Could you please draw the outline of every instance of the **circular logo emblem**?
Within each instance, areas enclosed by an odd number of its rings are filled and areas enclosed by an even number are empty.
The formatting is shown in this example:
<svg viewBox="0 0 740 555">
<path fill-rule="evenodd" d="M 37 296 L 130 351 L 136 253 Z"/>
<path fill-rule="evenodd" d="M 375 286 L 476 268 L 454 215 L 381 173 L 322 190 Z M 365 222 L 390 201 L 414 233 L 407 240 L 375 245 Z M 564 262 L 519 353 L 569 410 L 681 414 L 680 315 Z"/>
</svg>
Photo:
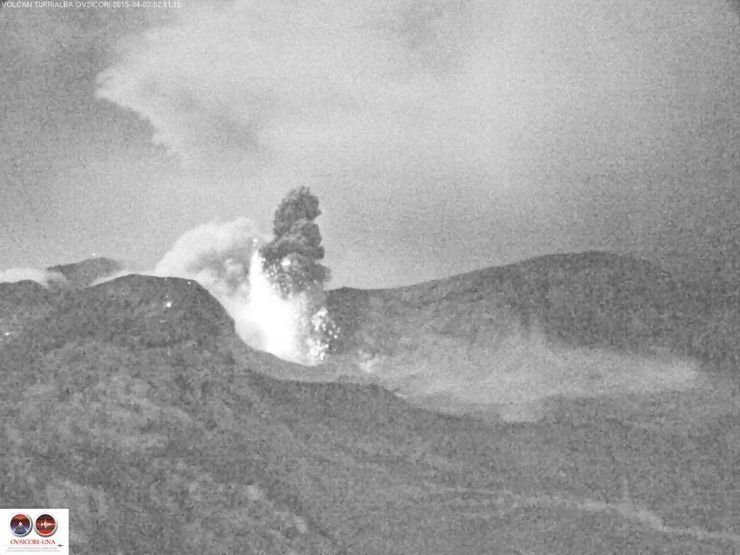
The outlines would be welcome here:
<svg viewBox="0 0 740 555">
<path fill-rule="evenodd" d="M 24 514 L 20 513 L 15 515 L 11 518 L 10 525 L 11 532 L 18 537 L 23 537 L 27 535 L 31 532 L 32 528 L 31 521 L 29 517 Z"/>
<path fill-rule="evenodd" d="M 35 525 L 36 531 L 38 535 L 44 537 L 48 537 L 52 535 L 56 532 L 57 528 L 57 523 L 54 517 L 48 514 L 43 514 L 36 518 Z"/>
</svg>

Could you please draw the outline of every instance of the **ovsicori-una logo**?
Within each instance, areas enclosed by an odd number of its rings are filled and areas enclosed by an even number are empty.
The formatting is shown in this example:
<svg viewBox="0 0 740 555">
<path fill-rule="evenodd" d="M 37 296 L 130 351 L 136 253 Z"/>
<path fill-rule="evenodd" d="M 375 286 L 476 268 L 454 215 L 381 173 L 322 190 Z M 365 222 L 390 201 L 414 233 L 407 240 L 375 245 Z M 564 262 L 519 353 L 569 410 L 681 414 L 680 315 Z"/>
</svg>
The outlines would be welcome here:
<svg viewBox="0 0 740 555">
<path fill-rule="evenodd" d="M 11 518 L 10 523 L 11 532 L 18 537 L 24 537 L 28 535 L 32 530 L 32 526 L 30 518 L 26 515 L 22 513 L 18 513 Z"/>
</svg>

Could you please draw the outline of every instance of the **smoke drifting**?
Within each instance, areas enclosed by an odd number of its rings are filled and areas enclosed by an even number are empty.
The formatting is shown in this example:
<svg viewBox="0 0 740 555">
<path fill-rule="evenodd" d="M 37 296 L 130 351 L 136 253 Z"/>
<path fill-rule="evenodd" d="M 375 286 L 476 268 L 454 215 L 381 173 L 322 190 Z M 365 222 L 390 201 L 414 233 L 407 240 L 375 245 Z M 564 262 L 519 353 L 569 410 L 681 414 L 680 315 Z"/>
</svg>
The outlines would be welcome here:
<svg viewBox="0 0 740 555">
<path fill-rule="evenodd" d="M 265 272 L 259 249 L 270 238 L 261 234 L 253 223 L 244 217 L 230 222 L 204 224 L 190 230 L 182 235 L 156 265 L 153 274 L 164 277 L 179 277 L 195 280 L 217 298 L 234 320 L 237 333 L 248 345 L 290 361 L 311 365 L 320 363 L 329 346 L 325 341 L 324 327 L 327 320 L 326 310 L 315 296 L 322 295 L 322 291 L 296 291 L 283 296 L 272 277 Z"/>
<path fill-rule="evenodd" d="M 196 280 L 218 297 L 228 295 L 248 285 L 250 259 L 258 243 L 265 240 L 253 223 L 245 217 L 226 223 L 209 223 L 198 226 L 184 233 L 156 265 L 154 271 L 154 275 L 184 277 Z"/>
<path fill-rule="evenodd" d="M 380 260 L 360 268 L 354 259 L 328 260 L 337 281 L 370 287 L 418 281 L 555 250 L 640 250 L 666 240 L 665 248 L 682 247 L 675 222 L 687 220 L 687 206 L 701 204 L 695 171 L 725 192 L 737 115 L 733 98 L 737 62 L 736 17 L 721 1 L 628 0 L 617 5 L 601 2 L 397 0 L 386 2 L 356 0 L 305 3 L 278 0 L 192 5 L 179 11 L 176 20 L 121 42 L 119 56 L 98 76 L 98 96 L 135 113 L 152 125 L 152 138 L 188 165 L 188 176 L 228 197 L 247 196 L 255 214 L 264 214 L 286 182 L 310 185 L 331 206 L 332 220 L 324 236 L 338 258 L 355 251 L 359 260 Z"/>
<path fill-rule="evenodd" d="M 642 2 L 629 1 L 629 8 L 614 12 L 578 1 L 555 6 L 548 2 L 420 2 L 405 0 L 384 3 L 356 0 L 305 5 L 285 2 L 239 2 L 217 9 L 211 6 L 186 11 L 174 24 L 152 30 L 127 44 L 119 60 L 99 76 L 98 96 L 137 112 L 154 126 L 154 139 L 190 163 L 218 160 L 236 148 L 253 163 L 278 165 L 290 161 L 293 168 L 325 172 L 367 166 L 399 178 L 410 166 L 431 175 L 461 176 L 480 169 L 495 173 L 515 155 L 513 141 L 546 139 L 565 125 L 578 138 L 593 126 L 617 135 L 632 131 L 654 140 L 670 116 L 665 105 L 670 99 L 682 104 L 670 75 L 660 69 L 682 52 L 676 47 L 687 37 L 638 32 L 633 26 L 648 16 Z M 661 14 L 676 20 L 696 15 L 697 6 L 679 7 L 661 2 Z M 609 146 L 624 155 L 642 152 L 637 144 L 621 142 Z M 654 52 L 653 58 L 640 57 L 642 49 Z"/>
<path fill-rule="evenodd" d="M 68 281 L 61 273 L 55 272 L 51 272 L 47 270 L 27 267 L 18 267 L 0 271 L 0 283 L 10 283 L 28 280 L 36 282 L 47 288 L 53 283 L 63 284 Z"/>
</svg>

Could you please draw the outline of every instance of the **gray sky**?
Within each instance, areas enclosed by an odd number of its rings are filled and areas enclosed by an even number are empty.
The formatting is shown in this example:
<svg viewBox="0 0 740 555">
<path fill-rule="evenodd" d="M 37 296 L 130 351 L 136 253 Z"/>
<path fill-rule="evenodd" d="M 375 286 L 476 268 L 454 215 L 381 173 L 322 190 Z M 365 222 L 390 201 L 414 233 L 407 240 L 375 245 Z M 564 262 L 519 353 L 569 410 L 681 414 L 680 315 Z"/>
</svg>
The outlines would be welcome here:
<svg viewBox="0 0 740 555">
<path fill-rule="evenodd" d="M 380 286 L 414 282 L 549 253 L 596 248 L 630 252 L 703 267 L 730 266 L 740 252 L 738 160 L 740 133 L 738 6 L 726 0 L 562 0 L 465 0 L 198 2 L 183 0 L 181 9 L 149 10 L 3 8 L 0 12 L 0 114 L 0 268 L 68 262 L 98 253 L 150 267 L 186 229 L 207 221 L 249 216 L 266 231 L 279 198 L 296 185 L 310 185 L 319 196 L 325 214 L 319 219 L 336 285 Z"/>
</svg>

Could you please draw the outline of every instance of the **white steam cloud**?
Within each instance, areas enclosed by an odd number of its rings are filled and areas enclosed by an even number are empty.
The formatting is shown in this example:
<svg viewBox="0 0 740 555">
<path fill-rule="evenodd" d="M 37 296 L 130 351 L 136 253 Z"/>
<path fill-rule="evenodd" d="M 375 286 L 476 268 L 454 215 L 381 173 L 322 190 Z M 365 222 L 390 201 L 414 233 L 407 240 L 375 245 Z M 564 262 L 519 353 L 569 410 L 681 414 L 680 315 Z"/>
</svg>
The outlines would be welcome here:
<svg viewBox="0 0 740 555">
<path fill-rule="evenodd" d="M 156 265 L 153 275 L 194 279 L 217 298 L 234 320 L 237 333 L 248 345 L 290 361 L 311 365 L 321 362 L 328 347 L 321 332 L 327 316 L 326 308 L 315 309 L 316 303 L 305 293 L 298 293 L 285 297 L 280 294 L 269 276 L 265 273 L 258 247 L 267 240 L 249 219 L 240 218 L 229 222 L 204 224 L 190 230 L 182 235 Z"/>
<path fill-rule="evenodd" d="M 154 140 L 194 163 L 223 159 L 237 153 L 253 165 L 289 166 L 305 173 L 370 169 L 391 179 L 421 171 L 431 176 L 499 173 L 501 165 L 518 156 L 524 141 L 542 141 L 550 149 L 559 147 L 552 135 L 593 136 L 595 125 L 598 133 L 641 135 L 652 139 L 673 114 L 665 112 L 675 99 L 675 84 L 663 68 L 685 53 L 677 46 L 695 38 L 683 21 L 689 19 L 705 26 L 697 0 L 679 5 L 663 0 L 650 10 L 637 0 L 618 10 L 576 0 L 554 4 L 548 0 L 491 2 L 424 0 L 397 0 L 389 2 L 358 0 L 300 3 L 278 0 L 234 2 L 217 8 L 212 5 L 186 8 L 174 23 L 150 31 L 127 44 L 117 62 L 100 75 L 98 96 L 133 110 L 153 124 Z M 653 8 L 676 29 L 676 36 L 637 30 L 635 26 L 654 19 Z M 631 140 L 608 145 L 634 155 L 641 151 Z"/>
<path fill-rule="evenodd" d="M 27 267 L 16 267 L 0 271 L 0 283 L 11 283 L 29 280 L 36 282 L 48 288 L 51 283 L 58 283 L 62 284 L 68 281 L 61 273 L 48 271 L 49 270 Z"/>
<path fill-rule="evenodd" d="M 238 198 L 259 215 L 275 204 L 286 183 L 312 186 L 331 208 L 332 220 L 325 237 L 338 253 L 358 252 L 367 269 L 349 259 L 331 260 L 335 277 L 373 286 L 367 275 L 387 281 L 388 260 L 393 260 L 397 282 L 479 266 L 483 262 L 519 259 L 545 250 L 603 248 L 617 241 L 610 230 L 594 236 L 606 224 L 599 217 L 610 197 L 600 197 L 592 209 L 576 184 L 589 183 L 594 176 L 606 176 L 598 186 L 608 192 L 623 186 L 613 176 L 631 180 L 639 169 L 641 182 L 667 182 L 691 158 L 695 167 L 706 167 L 704 152 L 727 152 L 727 135 L 701 126 L 732 119 L 733 65 L 738 58 L 735 16 L 723 0 L 591 2 L 583 0 L 388 0 L 329 0 L 321 3 L 284 0 L 242 0 L 225 2 L 187 2 L 171 22 L 121 41 L 117 58 L 99 75 L 97 95 L 150 122 L 154 141 L 179 155 L 194 190 L 211 189 L 223 198 Z M 425 255 L 406 245 L 416 242 L 443 246 L 438 253 Z M 481 252 L 501 251 L 500 257 L 470 261 L 471 245 Z M 642 211 L 653 205 L 653 195 L 636 199 Z M 639 235 L 616 225 L 624 241 Z M 642 216 L 649 226 L 667 215 Z M 568 214 L 569 226 L 562 226 L 562 214 Z M 388 225 L 374 226 L 381 217 Z M 381 256 L 381 264 L 367 263 Z"/>
</svg>

